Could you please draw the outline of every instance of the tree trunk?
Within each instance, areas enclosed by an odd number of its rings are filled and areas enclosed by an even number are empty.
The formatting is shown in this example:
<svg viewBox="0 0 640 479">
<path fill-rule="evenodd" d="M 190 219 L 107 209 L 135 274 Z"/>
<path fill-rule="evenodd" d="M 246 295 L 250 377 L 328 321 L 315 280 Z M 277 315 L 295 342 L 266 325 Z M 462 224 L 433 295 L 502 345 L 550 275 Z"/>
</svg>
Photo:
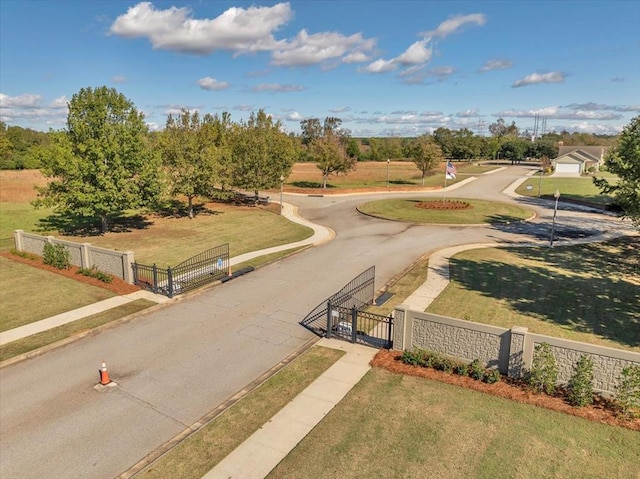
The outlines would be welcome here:
<svg viewBox="0 0 640 479">
<path fill-rule="evenodd" d="M 193 207 L 193 198 L 194 197 L 190 196 L 188 198 L 188 215 L 189 219 L 193 219 L 194 218 Z"/>
<path fill-rule="evenodd" d="M 104 234 L 108 232 L 108 219 L 107 215 L 101 215 L 100 219 L 101 221 L 101 234 Z"/>
<path fill-rule="evenodd" d="M 328 173 L 324 173 L 323 176 L 323 189 L 326 189 L 327 187 L 327 185 Z"/>
</svg>

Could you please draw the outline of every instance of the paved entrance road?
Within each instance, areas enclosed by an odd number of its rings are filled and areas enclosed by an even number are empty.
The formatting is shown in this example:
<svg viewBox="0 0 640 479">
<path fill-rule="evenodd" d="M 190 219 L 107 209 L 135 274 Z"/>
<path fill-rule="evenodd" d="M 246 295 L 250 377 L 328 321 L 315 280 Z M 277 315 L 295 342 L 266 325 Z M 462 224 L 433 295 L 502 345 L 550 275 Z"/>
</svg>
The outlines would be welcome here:
<svg viewBox="0 0 640 479">
<path fill-rule="evenodd" d="M 487 241 L 524 242 L 548 234 L 550 208 L 536 208 L 540 215 L 531 225 L 499 228 L 478 227 L 416 226 L 359 216 L 354 207 L 366 199 L 352 196 L 315 198 L 288 196 L 287 201 L 299 204 L 304 217 L 335 229 L 337 238 L 327 244 L 307 250 L 195 296 L 179 300 L 151 314 L 0 371 L 0 478 L 62 477 L 67 478 L 113 478 L 134 465 L 147 454 L 189 426 L 314 337 L 298 323 L 307 312 L 366 268 L 376 265 L 376 287 L 380 287 L 427 252 L 446 246 Z M 508 199 L 498 193 L 527 170 L 523 167 L 515 167 L 483 177 L 450 195 Z M 558 223 L 578 228 L 619 228 L 620 220 L 560 210 Z M 93 388 L 98 379 L 98 366 L 106 359 L 110 374 L 119 386 L 100 393 Z"/>
</svg>

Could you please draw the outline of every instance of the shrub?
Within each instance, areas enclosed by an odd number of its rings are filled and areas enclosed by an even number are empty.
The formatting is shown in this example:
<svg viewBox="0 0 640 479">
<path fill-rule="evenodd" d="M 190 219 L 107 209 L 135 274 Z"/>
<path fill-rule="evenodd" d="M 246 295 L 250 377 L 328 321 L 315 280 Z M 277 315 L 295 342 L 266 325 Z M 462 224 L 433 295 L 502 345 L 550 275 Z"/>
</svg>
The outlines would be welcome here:
<svg viewBox="0 0 640 479">
<path fill-rule="evenodd" d="M 615 401 L 620 413 L 622 417 L 630 419 L 640 415 L 640 365 L 629 365 L 624 367 L 618 381 L 616 388 L 616 396 Z"/>
<path fill-rule="evenodd" d="M 401 361 L 405 364 L 413 365 L 414 366 L 418 366 L 419 364 L 419 359 L 417 351 L 410 351 L 406 350 L 402 352 Z"/>
<path fill-rule="evenodd" d="M 442 355 L 435 355 L 431 365 L 434 369 L 450 373 L 453 372 L 455 365 L 455 360 L 449 357 Z"/>
<path fill-rule="evenodd" d="M 558 374 L 558 370 L 556 361 L 551 351 L 549 343 L 542 343 L 535 347 L 532 365 L 531 369 L 528 374 L 528 382 L 533 389 L 539 392 L 545 392 L 551 396 L 554 392 Z"/>
<path fill-rule="evenodd" d="M 23 251 L 19 251 L 14 248 L 13 247 L 10 251 L 11 254 L 17 256 L 27 259 L 32 260 L 37 260 L 39 257 L 33 254 Z"/>
<path fill-rule="evenodd" d="M 454 367 L 454 372 L 459 375 L 462 376 L 468 376 L 469 372 L 469 367 L 468 365 L 464 363 L 460 363 Z"/>
<path fill-rule="evenodd" d="M 469 376 L 474 379 L 478 380 L 482 380 L 484 376 L 484 368 L 481 362 L 477 359 L 476 359 L 472 361 L 472 362 L 469 366 Z"/>
<path fill-rule="evenodd" d="M 110 275 L 98 270 L 94 265 L 92 268 L 79 268 L 77 273 L 88 277 L 92 277 L 97 279 L 105 283 L 111 283 L 114 278 Z"/>
<path fill-rule="evenodd" d="M 501 377 L 500 372 L 496 369 L 489 369 L 484 372 L 483 378 L 482 378 L 485 383 L 492 384 L 500 381 Z"/>
<path fill-rule="evenodd" d="M 582 407 L 593 403 L 593 363 L 590 357 L 583 354 L 575 365 L 573 374 L 568 384 L 568 399 L 571 405 Z"/>
<path fill-rule="evenodd" d="M 58 269 L 69 269 L 70 265 L 70 254 L 67 248 L 60 244 L 53 244 L 48 242 L 44 244 L 43 253 L 43 260 L 44 264 L 50 265 Z"/>
</svg>

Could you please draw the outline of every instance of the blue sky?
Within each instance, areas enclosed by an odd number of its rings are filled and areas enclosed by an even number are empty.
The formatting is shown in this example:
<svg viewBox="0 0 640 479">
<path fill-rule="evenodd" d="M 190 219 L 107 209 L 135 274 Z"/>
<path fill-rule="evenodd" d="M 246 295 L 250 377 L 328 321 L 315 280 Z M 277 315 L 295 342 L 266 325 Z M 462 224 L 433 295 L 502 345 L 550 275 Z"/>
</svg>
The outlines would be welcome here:
<svg viewBox="0 0 640 479">
<path fill-rule="evenodd" d="M 338 116 L 354 136 L 416 136 L 443 127 L 472 129 L 475 133 L 488 134 L 488 125 L 500 117 L 532 132 L 537 114 L 539 130 L 615 134 L 640 112 L 640 2 L 634 0 L 610 1 L 387 1 L 313 0 L 281 2 L 174 1 L 2 0 L 0 4 L 0 119 L 8 124 L 43 130 L 64 128 L 68 101 L 81 87 L 109 85 L 125 95 L 144 113 L 151 129 L 163 129 L 167 115 L 184 108 L 212 114 L 230 111 L 233 122 L 246 119 L 251 111 L 262 109 L 283 122 L 285 130 L 298 133 L 301 119 Z"/>
</svg>

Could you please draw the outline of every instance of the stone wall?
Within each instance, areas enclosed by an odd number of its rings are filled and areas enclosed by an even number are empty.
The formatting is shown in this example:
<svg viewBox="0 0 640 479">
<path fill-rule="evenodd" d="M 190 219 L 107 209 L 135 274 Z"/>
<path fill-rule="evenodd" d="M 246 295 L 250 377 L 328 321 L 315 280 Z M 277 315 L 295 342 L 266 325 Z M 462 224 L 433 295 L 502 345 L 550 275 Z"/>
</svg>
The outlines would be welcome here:
<svg viewBox="0 0 640 479">
<path fill-rule="evenodd" d="M 444 353 L 469 362 L 479 358 L 487 367 L 497 368 L 501 373 L 515 378 L 520 377 L 531 368 L 535 346 L 542 343 L 548 343 L 558 364 L 559 374 L 558 379 L 560 383 L 566 383 L 572 375 L 575 364 L 583 353 L 591 358 L 594 366 L 594 389 L 599 392 L 613 395 L 622 369 L 627 365 L 636 364 L 640 365 L 640 353 L 621 350 L 547 336 L 529 333 L 527 328 L 515 327 L 508 329 L 411 310 L 403 304 L 395 307 L 394 342 L 394 349 L 407 350 L 418 348 Z"/>
<path fill-rule="evenodd" d="M 30 233 L 26 233 L 22 230 L 14 230 L 14 244 L 16 250 L 31 253 L 39 256 L 43 256 L 44 244 L 49 243 L 62 245 L 69 251 L 71 264 L 83 268 L 91 268 L 95 266 L 98 270 L 124 280 L 129 283 L 133 283 L 132 265 L 134 261 L 134 255 L 132 251 L 121 252 L 93 246 L 89 243 L 79 243 L 58 239 L 52 236 L 42 236 Z"/>
</svg>

